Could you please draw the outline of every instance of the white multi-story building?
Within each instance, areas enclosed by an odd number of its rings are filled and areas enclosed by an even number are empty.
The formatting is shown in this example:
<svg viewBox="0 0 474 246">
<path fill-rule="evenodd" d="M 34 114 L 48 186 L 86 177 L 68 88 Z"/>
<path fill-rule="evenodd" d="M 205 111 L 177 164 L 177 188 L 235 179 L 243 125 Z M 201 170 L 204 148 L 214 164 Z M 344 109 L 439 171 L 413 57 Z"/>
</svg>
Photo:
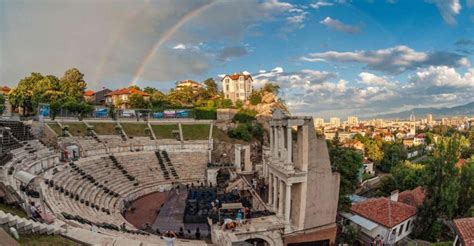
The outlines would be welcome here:
<svg viewBox="0 0 474 246">
<path fill-rule="evenodd" d="M 231 75 L 226 75 L 222 80 L 223 91 L 225 99 L 229 99 L 234 103 L 239 100 L 242 101 L 246 101 L 252 92 L 252 84 L 253 80 L 251 75 L 239 73 L 239 74 L 236 73 Z"/>
<path fill-rule="evenodd" d="M 349 116 L 347 122 L 348 125 L 350 126 L 354 126 L 358 125 L 358 117 L 354 116 Z"/>
<path fill-rule="evenodd" d="M 331 117 L 330 120 L 330 125 L 336 127 L 340 127 L 341 125 L 341 123 L 340 118 L 335 117 Z"/>
<path fill-rule="evenodd" d="M 324 126 L 324 119 L 322 118 L 314 118 L 314 123 L 315 127 L 320 127 Z"/>
</svg>

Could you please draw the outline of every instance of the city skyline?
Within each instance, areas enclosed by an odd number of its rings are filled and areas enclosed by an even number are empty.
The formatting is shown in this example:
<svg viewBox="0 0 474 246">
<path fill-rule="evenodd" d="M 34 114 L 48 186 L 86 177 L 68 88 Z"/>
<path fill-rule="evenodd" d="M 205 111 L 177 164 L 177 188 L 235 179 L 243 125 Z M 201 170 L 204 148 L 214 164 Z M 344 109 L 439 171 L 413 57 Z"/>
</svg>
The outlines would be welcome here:
<svg viewBox="0 0 474 246">
<path fill-rule="evenodd" d="M 2 24 L 0 28 L 1 55 L 0 84 L 12 86 L 31 72 L 59 75 L 68 67 L 77 67 L 83 72 L 90 88 L 98 89 L 104 86 L 113 89 L 126 86 L 135 81 L 138 86 L 152 86 L 164 90 L 174 87 L 176 81 L 189 79 L 201 81 L 209 77 L 219 79 L 219 75 L 245 71 L 253 75 L 255 88 L 267 82 L 274 82 L 281 86 L 281 98 L 286 101 L 292 113 L 299 115 L 307 114 L 325 118 L 355 115 L 361 118 L 386 112 L 397 112 L 419 107 L 440 107 L 462 105 L 470 102 L 474 87 L 474 71 L 472 67 L 474 50 L 474 0 L 424 1 L 280 1 L 186 1 L 100 2 L 88 3 L 50 1 L 34 2 L 1 1 L 0 6 Z"/>
</svg>

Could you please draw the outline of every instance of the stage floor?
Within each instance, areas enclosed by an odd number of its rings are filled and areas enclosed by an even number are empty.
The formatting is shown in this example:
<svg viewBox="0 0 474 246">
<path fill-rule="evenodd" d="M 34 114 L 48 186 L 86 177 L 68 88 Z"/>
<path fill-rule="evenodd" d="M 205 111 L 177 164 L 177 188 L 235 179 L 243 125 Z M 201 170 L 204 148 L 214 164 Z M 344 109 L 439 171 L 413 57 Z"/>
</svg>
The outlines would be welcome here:
<svg viewBox="0 0 474 246">
<path fill-rule="evenodd" d="M 176 191 L 170 191 L 168 196 L 163 206 L 152 227 L 155 231 L 158 228 L 162 233 L 168 230 L 171 230 L 177 233 L 179 232 L 179 228 L 183 226 L 186 236 L 187 234 L 187 229 L 191 230 L 192 238 L 197 228 L 199 228 L 201 233 L 201 237 L 209 236 L 209 227 L 206 223 L 200 224 L 195 224 L 183 223 L 183 218 L 186 204 L 187 192 L 186 188 L 184 187 L 180 189 L 179 195 L 177 195 Z"/>
</svg>

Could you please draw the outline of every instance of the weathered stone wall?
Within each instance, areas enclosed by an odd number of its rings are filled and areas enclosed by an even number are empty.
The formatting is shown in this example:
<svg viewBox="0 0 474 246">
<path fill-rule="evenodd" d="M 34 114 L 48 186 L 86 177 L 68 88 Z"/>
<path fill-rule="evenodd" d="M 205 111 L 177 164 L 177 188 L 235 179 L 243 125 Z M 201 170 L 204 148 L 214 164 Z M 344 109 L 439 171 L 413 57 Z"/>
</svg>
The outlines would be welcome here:
<svg viewBox="0 0 474 246">
<path fill-rule="evenodd" d="M 234 143 L 226 142 L 224 141 L 214 140 L 214 144 L 211 157 L 212 162 L 216 164 L 234 164 L 235 154 L 235 150 Z M 250 157 L 251 161 L 254 165 L 262 163 L 262 145 L 258 142 L 251 142 L 250 145 L 251 156 Z M 241 154 L 243 155 L 243 150 Z M 242 158 L 243 161 L 243 156 Z"/>
<path fill-rule="evenodd" d="M 34 136 L 38 139 L 45 145 L 49 147 L 59 148 L 58 143 L 58 136 L 45 122 L 42 126 L 41 123 L 37 121 L 33 121 L 32 125 L 31 126 L 31 131 Z"/>
</svg>

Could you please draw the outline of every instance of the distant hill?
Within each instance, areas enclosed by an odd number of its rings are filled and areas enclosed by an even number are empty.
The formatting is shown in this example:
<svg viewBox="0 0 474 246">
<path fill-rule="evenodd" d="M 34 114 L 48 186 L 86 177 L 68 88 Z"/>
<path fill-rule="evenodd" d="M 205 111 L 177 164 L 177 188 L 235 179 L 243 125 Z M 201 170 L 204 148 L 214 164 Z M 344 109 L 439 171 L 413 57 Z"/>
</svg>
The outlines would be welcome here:
<svg viewBox="0 0 474 246">
<path fill-rule="evenodd" d="M 404 111 L 396 113 L 382 114 L 371 117 L 369 118 L 398 119 L 408 119 L 413 112 L 417 119 L 422 118 L 426 118 L 426 114 L 432 114 L 433 118 L 437 118 L 463 115 L 470 116 L 474 115 L 474 102 L 470 102 L 470 103 L 463 105 L 452 107 L 432 108 L 434 107 L 426 108 L 415 108 L 411 110 Z"/>
</svg>

